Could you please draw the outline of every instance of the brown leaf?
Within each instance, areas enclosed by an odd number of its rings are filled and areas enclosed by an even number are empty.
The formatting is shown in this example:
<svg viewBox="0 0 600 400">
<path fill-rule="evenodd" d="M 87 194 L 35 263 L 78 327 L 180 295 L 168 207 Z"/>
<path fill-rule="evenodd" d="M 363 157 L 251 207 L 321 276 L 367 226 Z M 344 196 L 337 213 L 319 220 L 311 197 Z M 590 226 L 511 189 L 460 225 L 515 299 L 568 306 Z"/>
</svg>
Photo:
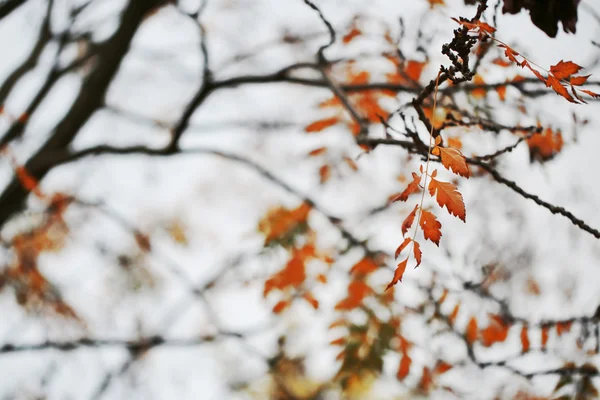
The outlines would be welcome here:
<svg viewBox="0 0 600 400">
<path fill-rule="evenodd" d="M 442 207 L 446 206 L 447 209 L 450 214 L 456 216 L 465 222 L 466 216 L 466 211 L 462 196 L 453 183 L 437 181 L 435 178 L 435 170 L 433 175 L 432 174 L 428 188 L 431 196 L 436 198 L 438 204 Z"/>
<path fill-rule="evenodd" d="M 547 79 L 546 84 L 548 87 L 552 87 L 553 90 L 558 94 L 566 99 L 570 102 L 574 103 L 578 103 L 577 102 L 569 93 L 565 86 L 563 86 L 557 78 L 551 75 L 549 75 Z"/>
<path fill-rule="evenodd" d="M 434 214 L 425 210 L 422 210 L 420 221 L 420 225 L 426 240 L 430 240 L 438 246 L 442 235 L 441 230 L 441 224 L 436 218 Z"/>
<path fill-rule="evenodd" d="M 572 325 L 572 321 L 568 321 L 566 322 L 557 323 L 556 326 L 556 331 L 558 336 L 562 336 L 563 333 L 571 331 L 570 330 Z"/>
<path fill-rule="evenodd" d="M 326 183 L 330 178 L 331 176 L 331 169 L 329 165 L 324 165 L 319 168 L 320 183 L 322 184 Z"/>
</svg>

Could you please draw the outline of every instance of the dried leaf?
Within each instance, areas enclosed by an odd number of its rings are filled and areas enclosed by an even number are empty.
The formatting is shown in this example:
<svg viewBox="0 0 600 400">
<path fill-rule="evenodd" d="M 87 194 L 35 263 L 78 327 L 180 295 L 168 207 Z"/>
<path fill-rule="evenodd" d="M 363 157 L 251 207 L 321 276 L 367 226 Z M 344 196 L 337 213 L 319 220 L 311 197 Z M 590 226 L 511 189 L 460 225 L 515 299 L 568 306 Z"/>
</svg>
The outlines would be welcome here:
<svg viewBox="0 0 600 400">
<path fill-rule="evenodd" d="M 582 67 L 570 61 L 565 62 L 562 60 L 558 63 L 550 67 L 550 71 L 558 80 L 568 78 L 582 69 Z"/>
<path fill-rule="evenodd" d="M 566 322 L 557 323 L 556 326 L 556 330 L 557 334 L 559 337 L 563 335 L 562 334 L 570 331 L 572 325 L 572 321 L 568 321 Z"/>
<path fill-rule="evenodd" d="M 578 103 L 577 102 L 569 93 L 565 86 L 563 86 L 557 78 L 551 75 L 547 78 L 546 84 L 548 87 L 552 87 L 553 90 L 558 94 L 566 99 L 570 102 L 574 103 Z"/>
<path fill-rule="evenodd" d="M 403 274 L 405 271 L 407 265 L 408 259 L 408 258 L 399 263 L 394 273 L 394 276 L 391 282 L 387 285 L 386 290 L 387 290 L 393 286 L 398 282 L 402 281 Z"/>
<path fill-rule="evenodd" d="M 485 329 L 481 330 L 480 334 L 481 338 L 481 342 L 483 346 L 488 347 L 496 343 L 505 341 L 508 335 L 509 330 L 509 326 L 500 316 L 496 315 L 490 315 L 490 323 Z"/>
<path fill-rule="evenodd" d="M 465 222 L 466 216 L 466 211 L 462 196 L 453 183 L 443 182 L 434 179 L 435 174 L 432 174 L 428 188 L 431 196 L 436 198 L 438 204 L 442 207 L 446 206 L 447 209 L 450 214 L 456 216 Z"/>
<path fill-rule="evenodd" d="M 335 308 L 337 310 L 351 310 L 361 305 L 364 298 L 373 292 L 371 287 L 361 280 L 354 280 L 349 283 L 348 289 L 348 297 L 339 302 L 338 303 Z"/>
<path fill-rule="evenodd" d="M 423 370 L 421 378 L 419 384 L 419 388 L 425 393 L 429 393 L 433 381 L 432 376 L 430 371 L 428 367 L 423 367 Z"/>
<path fill-rule="evenodd" d="M 575 76 L 570 78 L 569 83 L 572 85 L 579 86 L 584 84 L 588 79 L 591 75 L 586 75 L 584 76 Z"/>
<path fill-rule="evenodd" d="M 435 150 L 431 152 L 436 155 L 440 154 L 442 164 L 446 169 L 450 170 L 456 174 L 468 178 L 470 175 L 470 171 L 465 158 L 463 154 L 458 150 L 454 148 L 436 146 L 433 150 Z"/>
<path fill-rule="evenodd" d="M 438 246 L 442 235 L 441 230 L 441 224 L 436 218 L 434 214 L 425 210 L 422 210 L 420 221 L 420 225 L 426 240 L 430 240 Z"/>
<path fill-rule="evenodd" d="M 526 325 L 525 324 L 522 328 L 521 332 L 520 337 L 522 348 L 522 352 L 525 353 L 529 351 L 530 346 L 530 342 L 528 336 L 528 329 Z"/>
<path fill-rule="evenodd" d="M 406 189 L 401 193 L 397 199 L 398 200 L 402 201 L 406 201 L 411 194 L 419 190 L 420 186 L 419 184 L 421 179 L 421 176 L 413 172 L 412 175 L 413 179 L 408 185 Z"/>
<path fill-rule="evenodd" d="M 411 359 L 408 355 L 404 354 L 401 359 L 400 363 L 399 368 L 396 375 L 399 380 L 403 380 L 409 373 L 412 360 Z"/>
<path fill-rule="evenodd" d="M 581 91 L 587 94 L 592 97 L 596 98 L 600 98 L 600 94 L 587 90 L 581 89 Z"/>
<path fill-rule="evenodd" d="M 506 93 L 507 87 L 503 85 L 502 86 L 498 86 L 496 89 L 496 91 L 501 101 L 505 101 L 506 97 Z"/>
<path fill-rule="evenodd" d="M 472 317 L 469 322 L 467 326 L 466 332 L 466 336 L 467 342 L 471 345 L 477 340 L 478 332 L 477 322 L 475 318 L 473 317 Z"/>
<path fill-rule="evenodd" d="M 415 267 L 415 268 L 419 266 L 421 264 L 422 254 L 419 243 L 415 241 L 414 243 L 413 250 L 414 256 L 417 263 Z"/>
<path fill-rule="evenodd" d="M 439 361 L 434 370 L 435 375 L 439 375 L 443 374 L 451 369 L 452 369 L 452 365 L 449 364 L 443 361 Z"/>
<path fill-rule="evenodd" d="M 408 230 L 411 226 L 414 220 L 418 208 L 418 204 L 417 204 L 410 214 L 406 217 L 402 224 L 402 234 L 405 235 Z"/>
<path fill-rule="evenodd" d="M 339 121 L 339 117 L 331 117 L 329 118 L 328 118 L 316 121 L 308 125 L 305 129 L 306 132 L 310 133 L 319 132 L 338 123 Z"/>
<path fill-rule="evenodd" d="M 411 238 L 405 238 L 403 242 L 400 244 L 396 250 L 395 254 L 395 258 L 399 258 L 398 257 L 400 254 L 412 240 Z"/>
</svg>

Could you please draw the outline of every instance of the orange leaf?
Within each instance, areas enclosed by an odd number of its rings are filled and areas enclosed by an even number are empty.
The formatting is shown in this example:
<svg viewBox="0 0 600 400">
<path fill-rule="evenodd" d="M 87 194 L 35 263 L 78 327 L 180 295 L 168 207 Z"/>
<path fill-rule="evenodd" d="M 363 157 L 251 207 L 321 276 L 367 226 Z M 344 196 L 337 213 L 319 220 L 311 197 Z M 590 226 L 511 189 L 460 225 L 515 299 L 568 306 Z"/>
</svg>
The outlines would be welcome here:
<svg viewBox="0 0 600 400">
<path fill-rule="evenodd" d="M 588 75 L 584 76 L 575 76 L 570 78 L 569 83 L 572 85 L 579 86 L 584 84 L 591 75 Z"/>
<path fill-rule="evenodd" d="M 387 290 L 393 286 L 399 281 L 401 282 L 402 280 L 403 274 L 405 271 L 407 265 L 408 259 L 408 258 L 399 263 L 395 271 L 394 276 L 391 282 L 387 285 L 386 290 Z"/>
<path fill-rule="evenodd" d="M 414 220 L 418 207 L 418 203 L 413 210 L 405 219 L 402 224 L 402 232 L 404 236 L 408 230 L 411 226 Z"/>
<path fill-rule="evenodd" d="M 452 369 L 452 365 L 449 364 L 443 361 L 440 361 L 436 366 L 434 370 L 434 373 L 437 375 L 443 374 L 449 370 Z"/>
<path fill-rule="evenodd" d="M 428 189 L 431 196 L 435 196 L 438 203 L 441 207 L 445 206 L 450 214 L 456 216 L 465 222 L 466 216 L 466 211 L 462 196 L 453 183 L 437 181 L 435 178 L 435 170 L 431 177 Z"/>
<path fill-rule="evenodd" d="M 552 87 L 552 88 L 556 93 L 565 98 L 569 101 L 573 103 L 577 103 L 569 93 L 565 86 L 562 85 L 558 79 L 551 75 L 547 78 L 546 84 L 548 87 Z"/>
<path fill-rule="evenodd" d="M 284 300 L 280 301 L 273 307 L 272 311 L 277 314 L 281 313 L 284 309 L 288 307 L 291 304 L 287 301 L 282 301 Z"/>
<path fill-rule="evenodd" d="M 327 278 L 324 274 L 320 274 L 316 276 L 316 280 L 321 283 L 326 284 L 327 282 Z"/>
<path fill-rule="evenodd" d="M 354 265 L 350 271 L 351 275 L 367 275 L 373 272 L 378 269 L 378 265 L 370 258 L 364 258 Z"/>
<path fill-rule="evenodd" d="M 330 342 L 330 345 L 344 345 L 346 343 L 346 339 L 343 337 L 341 337 L 337 339 Z"/>
<path fill-rule="evenodd" d="M 358 167 L 354 160 L 347 156 L 344 156 L 343 159 L 350 168 L 354 171 L 358 171 Z"/>
<path fill-rule="evenodd" d="M 581 89 L 581 91 L 591 96 L 592 97 L 596 98 L 600 98 L 600 94 L 587 90 Z"/>
<path fill-rule="evenodd" d="M 421 264 L 422 252 L 421 252 L 419 243 L 415 241 L 414 244 L 413 251 L 415 259 L 417 263 L 415 267 L 415 268 L 419 266 Z"/>
<path fill-rule="evenodd" d="M 316 149 L 315 149 L 309 152 L 308 155 L 311 156 L 316 156 L 320 155 L 328 151 L 327 147 L 321 147 Z"/>
<path fill-rule="evenodd" d="M 556 326 L 556 331 L 558 336 L 562 336 L 563 333 L 568 332 L 570 331 L 572 323 L 572 321 L 570 321 L 566 322 L 558 323 Z"/>
<path fill-rule="evenodd" d="M 506 97 L 506 90 L 507 90 L 506 86 L 502 85 L 504 86 L 498 86 L 496 89 L 496 91 L 501 101 L 505 101 Z"/>
<path fill-rule="evenodd" d="M 416 191 L 418 191 L 420 187 L 419 185 L 421 178 L 422 177 L 413 172 L 412 175 L 413 179 L 414 180 L 409 183 L 407 187 L 399 196 L 396 200 L 405 201 L 407 200 L 410 195 Z"/>
<path fill-rule="evenodd" d="M 446 289 L 445 288 L 440 298 L 437 302 L 437 303 L 441 305 L 445 300 L 446 299 L 448 294 L 448 290 Z"/>
<path fill-rule="evenodd" d="M 509 60 L 518 64 L 520 64 L 516 57 L 520 55 L 519 53 L 515 51 L 511 48 L 506 45 L 502 44 L 499 45 L 500 48 L 504 48 L 505 50 L 504 54 Z"/>
<path fill-rule="evenodd" d="M 466 336 L 467 342 L 471 345 L 474 343 L 477 338 L 478 332 L 477 322 L 475 318 L 473 317 L 472 317 L 469 322 L 467 326 L 466 332 Z"/>
<path fill-rule="evenodd" d="M 576 73 L 582 69 L 582 67 L 570 61 L 565 62 L 561 60 L 560 62 L 550 68 L 550 71 L 558 80 L 567 78 Z"/>
<path fill-rule="evenodd" d="M 433 150 L 435 150 L 431 152 L 435 155 L 440 154 L 442 164 L 446 169 L 450 170 L 456 174 L 468 178 L 470 175 L 470 171 L 468 166 L 466 162 L 466 159 L 460 151 L 454 148 L 436 146 Z"/>
<path fill-rule="evenodd" d="M 447 141 L 448 146 L 457 149 L 461 149 L 462 147 L 462 143 L 459 137 L 449 137 Z"/>
<path fill-rule="evenodd" d="M 372 290 L 367 284 L 362 281 L 358 280 L 353 280 L 348 287 L 348 297 L 338 303 L 335 308 L 337 310 L 351 310 L 361 305 L 364 298 L 370 294 Z"/>
<path fill-rule="evenodd" d="M 42 197 L 42 194 L 38 187 L 38 183 L 37 179 L 32 176 L 26 169 L 26 168 L 22 166 L 17 166 L 15 170 L 17 178 L 21 184 L 27 191 L 32 192 L 38 197 Z"/>
<path fill-rule="evenodd" d="M 358 28 L 353 28 L 349 33 L 344 36 L 342 40 L 344 44 L 347 44 L 362 33 Z"/>
<path fill-rule="evenodd" d="M 522 352 L 525 353 L 529 351 L 530 345 L 529 339 L 528 336 L 528 330 L 527 326 L 524 325 L 521 331 L 520 338 L 522 346 Z"/>
<path fill-rule="evenodd" d="M 545 349 L 548 341 L 549 335 L 549 327 L 547 326 L 543 326 L 541 332 L 541 345 L 542 349 Z"/>
<path fill-rule="evenodd" d="M 486 347 L 488 347 L 498 342 L 503 342 L 507 338 L 509 330 L 509 326 L 499 315 L 493 315 L 489 317 L 491 318 L 490 324 L 486 328 L 481 331 L 482 344 Z"/>
<path fill-rule="evenodd" d="M 477 30 L 480 34 L 485 33 L 490 34 L 496 31 L 496 29 L 488 24 L 484 22 L 482 22 L 478 20 L 472 23 L 467 21 L 463 20 L 462 21 L 455 18 L 451 18 L 451 19 L 460 24 L 466 27 L 470 30 Z"/>
<path fill-rule="evenodd" d="M 400 363 L 399 368 L 396 375 L 399 380 L 403 380 L 409 373 L 411 364 L 411 359 L 408 355 L 404 354 L 401 359 Z"/>
<path fill-rule="evenodd" d="M 339 121 L 339 117 L 332 117 L 328 118 L 316 121 L 308 125 L 305 129 L 306 132 L 310 133 L 317 132 L 321 131 L 338 123 Z"/>
<path fill-rule="evenodd" d="M 305 292 L 303 295 L 303 297 L 314 309 L 318 309 L 319 307 L 319 301 L 309 292 Z"/>
<path fill-rule="evenodd" d="M 329 165 L 324 165 L 319 168 L 320 183 L 322 184 L 326 183 L 330 178 L 331 176 L 331 169 Z"/>
<path fill-rule="evenodd" d="M 434 242 L 438 246 L 442 235 L 441 230 L 441 223 L 436 219 L 435 215 L 428 211 L 422 210 L 420 221 L 420 225 L 424 235 L 425 239 Z"/>
<path fill-rule="evenodd" d="M 476 98 L 481 98 L 485 97 L 487 91 L 483 88 L 476 88 L 471 91 L 471 95 Z M 475 75 L 473 82 L 474 84 L 479 86 L 481 85 L 485 85 L 485 81 L 483 79 L 480 75 Z"/>
<path fill-rule="evenodd" d="M 419 384 L 420 389 L 425 393 L 429 393 L 431 386 L 433 379 L 432 381 L 432 376 L 430 371 L 428 367 L 423 367 L 423 371 Z"/>
<path fill-rule="evenodd" d="M 460 308 L 460 303 L 456 304 L 452 312 L 448 318 L 448 321 L 450 325 L 454 325 L 454 324 Z"/>
<path fill-rule="evenodd" d="M 511 63 L 501 58 L 497 58 L 492 61 L 493 64 L 503 67 L 507 67 L 511 65 Z"/>
<path fill-rule="evenodd" d="M 412 240 L 411 238 L 405 238 L 404 240 L 396 250 L 395 254 L 395 258 L 399 258 L 398 257 L 400 254 Z"/>
</svg>

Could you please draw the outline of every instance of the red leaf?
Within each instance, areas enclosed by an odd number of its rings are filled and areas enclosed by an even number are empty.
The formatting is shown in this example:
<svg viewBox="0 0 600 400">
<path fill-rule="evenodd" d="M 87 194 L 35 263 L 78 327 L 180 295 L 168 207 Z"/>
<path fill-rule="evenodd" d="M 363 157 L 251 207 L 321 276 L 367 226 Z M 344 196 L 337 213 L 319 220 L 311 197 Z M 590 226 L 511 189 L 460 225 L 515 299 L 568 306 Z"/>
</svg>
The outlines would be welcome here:
<svg viewBox="0 0 600 400">
<path fill-rule="evenodd" d="M 596 98 L 600 98 L 600 94 L 587 90 L 581 89 L 581 91 L 591 96 L 592 97 Z"/>
<path fill-rule="evenodd" d="M 344 36 L 342 40 L 344 44 L 347 44 L 362 33 L 358 28 L 353 28 L 349 33 Z"/>
<path fill-rule="evenodd" d="M 413 210 L 405 219 L 402 224 L 402 232 L 404 236 L 408 230 L 411 226 L 414 220 L 418 207 L 418 203 Z"/>
<path fill-rule="evenodd" d="M 403 274 L 405 271 L 407 265 L 408 259 L 408 258 L 399 263 L 395 271 L 394 276 L 391 282 L 387 285 L 386 290 L 387 290 L 396 284 L 397 282 L 402 281 Z"/>
<path fill-rule="evenodd" d="M 282 301 L 284 300 L 280 301 L 272 308 L 273 313 L 279 314 L 280 313 L 290 305 L 291 304 L 287 301 Z"/>
<path fill-rule="evenodd" d="M 503 342 L 507 338 L 510 326 L 498 315 L 492 315 L 490 323 L 486 328 L 481 331 L 482 344 L 487 347 L 492 345 L 497 342 Z"/>
<path fill-rule="evenodd" d="M 441 230 L 441 223 L 436 219 L 435 215 L 427 211 L 422 210 L 420 221 L 420 225 L 424 235 L 425 239 L 434 242 L 438 246 L 442 235 Z"/>
<path fill-rule="evenodd" d="M 549 88 L 551 86 L 554 91 L 561 96 L 565 98 L 569 101 L 573 103 L 577 103 L 569 93 L 565 86 L 563 86 L 557 78 L 549 74 L 546 84 Z"/>
<path fill-rule="evenodd" d="M 566 322 L 558 323 L 556 326 L 556 331 L 558 336 L 562 336 L 563 333 L 568 332 L 570 331 L 572 323 L 572 321 L 570 321 Z"/>
<path fill-rule="evenodd" d="M 500 44 L 499 46 L 500 48 L 504 48 L 505 50 L 504 54 L 509 60 L 518 64 L 519 64 L 519 62 L 516 57 L 520 55 L 519 53 L 515 51 L 511 48 L 503 44 Z"/>
<path fill-rule="evenodd" d="M 525 353 L 529 351 L 530 345 L 529 339 L 528 336 L 528 330 L 527 326 L 524 325 L 521 331 L 520 338 L 522 346 L 522 352 Z"/>
<path fill-rule="evenodd" d="M 570 78 L 569 83 L 572 85 L 579 86 L 584 84 L 588 79 L 591 75 L 587 75 L 585 76 L 575 76 Z"/>
<path fill-rule="evenodd" d="M 400 363 L 399 368 L 396 375 L 399 380 L 403 380 L 408 374 L 410 370 L 411 360 L 411 359 L 408 355 L 404 354 L 401 359 Z"/>
<path fill-rule="evenodd" d="M 550 68 L 550 71 L 558 80 L 567 78 L 576 73 L 582 69 L 582 67 L 570 61 L 565 62 L 561 60 L 560 62 Z"/>
<path fill-rule="evenodd" d="M 405 238 L 403 242 L 401 244 L 396 250 L 395 254 L 395 258 L 399 258 L 398 257 L 404 249 L 412 240 L 411 238 Z"/>
</svg>

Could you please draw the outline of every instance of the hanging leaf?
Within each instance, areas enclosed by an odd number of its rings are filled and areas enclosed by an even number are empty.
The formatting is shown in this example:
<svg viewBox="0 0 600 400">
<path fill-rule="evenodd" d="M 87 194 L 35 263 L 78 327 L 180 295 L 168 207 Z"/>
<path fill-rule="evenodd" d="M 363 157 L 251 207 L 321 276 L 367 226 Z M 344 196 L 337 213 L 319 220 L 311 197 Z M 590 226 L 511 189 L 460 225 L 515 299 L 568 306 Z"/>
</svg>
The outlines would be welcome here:
<svg viewBox="0 0 600 400">
<path fill-rule="evenodd" d="M 441 230 L 441 223 L 437 219 L 434 214 L 423 209 L 420 220 L 420 225 L 426 240 L 430 240 L 438 246 L 442 235 Z"/>
<path fill-rule="evenodd" d="M 399 380 L 403 380 L 409 374 L 410 368 L 412 361 L 410 357 L 408 355 L 404 354 L 401 359 L 399 366 L 399 368 L 396 375 Z"/>
<path fill-rule="evenodd" d="M 456 304 L 452 312 L 449 316 L 448 319 L 448 321 L 450 325 L 454 325 L 454 324 L 460 308 L 460 303 L 459 303 L 457 304 Z"/>
<path fill-rule="evenodd" d="M 584 84 L 588 79 L 591 75 L 587 75 L 583 76 L 577 76 L 571 77 L 569 81 L 570 85 L 572 85 L 579 86 Z"/>
<path fill-rule="evenodd" d="M 353 275 L 367 275 L 373 272 L 379 268 L 372 258 L 366 257 L 362 259 L 351 268 L 350 273 Z"/>
<path fill-rule="evenodd" d="M 455 186 L 451 183 L 447 182 L 442 182 L 435 179 L 436 172 L 435 170 L 431 177 L 430 182 L 428 187 L 430 195 L 435 198 L 441 207 L 445 206 L 450 214 L 456 216 L 465 222 L 466 216 L 466 211 L 462 196 Z"/>
<path fill-rule="evenodd" d="M 568 78 L 572 75 L 580 71 L 582 67 L 570 61 L 565 62 L 562 60 L 558 63 L 550 67 L 550 72 L 559 80 L 563 79 Z"/>
<path fill-rule="evenodd" d="M 398 282 L 401 282 L 404 273 L 407 265 L 408 259 L 408 258 L 399 263 L 394 273 L 394 276 L 391 282 L 387 285 L 386 290 L 387 290 L 393 286 Z"/>
<path fill-rule="evenodd" d="M 420 186 L 419 183 L 420 185 L 421 176 L 413 172 L 412 175 L 413 179 L 408 185 L 406 189 L 398 196 L 397 200 L 404 201 L 406 201 L 411 194 L 419 190 Z"/>
<path fill-rule="evenodd" d="M 471 345 L 476 341 L 478 334 L 478 330 L 476 318 L 472 317 L 469 322 L 467 326 L 466 332 L 466 336 L 467 342 Z"/>
<path fill-rule="evenodd" d="M 460 176 L 464 177 L 469 178 L 470 174 L 469 168 L 466 162 L 466 159 L 462 153 L 458 150 L 454 148 L 444 147 L 435 146 L 432 152 L 433 155 L 440 156 L 442 164 L 445 168 L 451 171 Z"/>
<path fill-rule="evenodd" d="M 319 132 L 336 124 L 340 121 L 338 117 L 332 117 L 328 118 L 316 121 L 306 126 L 305 130 L 308 134 L 309 133 Z"/>
<path fill-rule="evenodd" d="M 415 259 L 417 263 L 415 267 L 416 268 L 421 264 L 422 254 L 421 249 L 420 251 L 420 246 L 418 242 L 414 241 L 413 252 Z"/>
<path fill-rule="evenodd" d="M 412 240 L 411 238 L 405 238 L 403 242 L 401 244 L 396 250 L 395 254 L 395 258 L 399 258 L 398 257 L 404 249 Z"/>
<path fill-rule="evenodd" d="M 417 210 L 419 206 L 417 204 L 410 214 L 406 217 L 402 224 L 402 233 L 404 236 L 410 227 L 411 227 L 413 222 L 416 215 Z"/>
</svg>

